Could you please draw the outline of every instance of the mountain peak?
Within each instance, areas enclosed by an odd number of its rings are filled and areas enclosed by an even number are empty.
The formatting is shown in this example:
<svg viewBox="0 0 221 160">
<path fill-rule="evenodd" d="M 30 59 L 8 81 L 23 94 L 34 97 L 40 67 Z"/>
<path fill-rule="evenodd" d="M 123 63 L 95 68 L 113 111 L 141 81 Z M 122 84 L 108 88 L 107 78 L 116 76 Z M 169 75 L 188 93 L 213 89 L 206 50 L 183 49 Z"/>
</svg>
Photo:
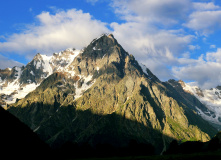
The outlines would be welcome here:
<svg viewBox="0 0 221 160">
<path fill-rule="evenodd" d="M 126 52 L 117 41 L 112 34 L 104 34 L 99 37 L 93 40 L 84 50 L 83 55 L 82 53 L 82 58 L 86 58 L 94 60 L 97 59 L 101 59 L 108 55 L 108 58 L 111 54 L 115 53 L 122 54 L 120 55 L 125 54 L 122 56 L 129 55 Z"/>
<path fill-rule="evenodd" d="M 206 141 L 214 132 L 213 128 L 193 112 L 191 102 L 187 101 L 174 89 L 170 86 L 163 83 L 154 76 L 149 69 L 137 62 L 133 55 L 129 55 L 117 41 L 112 34 L 104 34 L 93 40 L 84 50 L 78 51 L 67 50 L 52 56 L 51 57 L 37 54 L 36 58 L 41 57 L 42 60 L 33 61 L 22 71 L 21 82 L 37 82 L 38 88 L 16 103 L 9 106 L 8 109 L 19 117 L 39 135 L 52 146 L 61 145 L 69 140 L 83 144 L 86 140 L 95 146 L 100 143 L 108 143 L 120 147 L 128 144 L 130 139 L 135 139 L 140 142 L 150 143 L 158 148 L 160 152 L 169 143 L 170 139 L 165 137 L 165 134 L 175 139 L 181 140 L 193 138 L 197 140 Z M 18 89 L 18 95 L 28 89 Z M 34 88 L 32 84 L 27 84 L 26 88 Z M 177 82 L 181 89 L 181 85 Z"/>
<path fill-rule="evenodd" d="M 42 55 L 39 53 L 38 53 L 34 56 L 33 60 L 42 60 Z"/>
<path fill-rule="evenodd" d="M 102 41 L 103 42 L 107 42 L 105 43 L 110 42 L 107 44 L 111 45 L 109 44 L 116 44 L 120 45 L 116 42 L 118 41 L 115 39 L 113 34 L 102 34 L 102 35 L 92 40 L 93 41 L 89 44 L 92 45 L 90 44 L 95 44 Z"/>
</svg>

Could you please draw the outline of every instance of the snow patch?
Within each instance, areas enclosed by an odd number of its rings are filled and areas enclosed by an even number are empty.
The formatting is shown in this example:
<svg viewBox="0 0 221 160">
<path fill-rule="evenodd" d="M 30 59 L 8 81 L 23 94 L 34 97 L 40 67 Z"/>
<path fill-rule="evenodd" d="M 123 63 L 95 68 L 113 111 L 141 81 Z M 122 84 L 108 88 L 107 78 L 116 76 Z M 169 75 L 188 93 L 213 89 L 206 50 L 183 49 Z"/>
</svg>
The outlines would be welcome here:
<svg viewBox="0 0 221 160">
<path fill-rule="evenodd" d="M 103 59 L 106 55 L 105 53 L 102 58 Z"/>
<path fill-rule="evenodd" d="M 198 87 L 196 86 L 192 86 L 188 84 L 185 84 L 185 88 L 184 86 L 183 89 L 190 92 L 195 96 L 203 103 L 207 105 L 220 106 L 221 106 L 221 91 L 219 89 L 215 88 L 214 88 L 210 90 L 202 90 Z M 199 93 L 200 91 L 200 95 Z"/>
<path fill-rule="evenodd" d="M 93 76 L 91 75 L 90 75 L 87 77 L 82 78 L 84 79 L 84 82 L 81 87 L 77 88 L 79 87 L 75 84 L 76 89 L 75 94 L 76 92 L 75 99 L 76 99 L 81 97 L 83 93 L 91 87 L 95 82 L 96 81 L 94 81 L 89 84 L 87 83 L 91 81 Z"/>
<path fill-rule="evenodd" d="M 147 67 L 141 63 L 139 64 L 145 74 L 148 75 L 147 71 Z"/>
<path fill-rule="evenodd" d="M 100 49 L 95 48 L 97 47 L 93 47 L 93 50 L 102 50 Z"/>
<path fill-rule="evenodd" d="M 41 55 L 43 59 L 43 63 L 42 64 L 43 68 L 43 72 L 46 72 L 44 73 L 48 72 L 48 75 L 51 75 L 53 72 L 52 68 L 50 64 L 50 59 L 51 61 L 52 56 Z"/>
<path fill-rule="evenodd" d="M 40 126 L 37 127 L 37 128 L 32 131 L 35 132 L 38 130 L 39 130 Z"/>
<path fill-rule="evenodd" d="M 34 60 L 34 67 L 35 65 L 36 69 L 40 69 L 41 67 L 41 63 L 42 65 L 41 61 L 38 61 Z"/>
<path fill-rule="evenodd" d="M 26 81 L 29 83 L 33 82 L 29 79 Z"/>
<path fill-rule="evenodd" d="M 32 74 L 34 77 L 35 75 L 33 71 L 32 71 L 29 73 Z"/>
<path fill-rule="evenodd" d="M 15 67 L 16 72 L 17 72 L 15 76 L 17 80 L 18 79 L 19 79 L 22 73 L 22 71 L 20 67 Z"/>
<path fill-rule="evenodd" d="M 15 103 L 17 98 L 20 99 L 24 98 L 26 95 L 36 89 L 39 85 L 39 84 L 32 83 L 25 86 L 26 87 L 21 88 L 19 84 L 19 83 L 16 82 L 18 81 L 13 81 L 15 82 L 10 83 L 9 82 L 7 87 L 2 87 L 0 90 L 0 94 L 5 94 L 9 96 L 5 102 L 8 104 L 10 104 Z"/>
</svg>

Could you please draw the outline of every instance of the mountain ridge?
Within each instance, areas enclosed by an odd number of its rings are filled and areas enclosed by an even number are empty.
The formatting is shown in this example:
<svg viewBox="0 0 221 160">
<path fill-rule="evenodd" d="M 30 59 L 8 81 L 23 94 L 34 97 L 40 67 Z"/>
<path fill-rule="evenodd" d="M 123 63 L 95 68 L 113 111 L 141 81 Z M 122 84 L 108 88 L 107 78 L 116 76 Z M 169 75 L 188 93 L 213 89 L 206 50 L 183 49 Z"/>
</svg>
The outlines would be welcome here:
<svg viewBox="0 0 221 160">
<path fill-rule="evenodd" d="M 79 50 L 71 49 L 67 49 L 63 51 L 58 53 L 55 53 L 51 56 L 41 55 L 39 52 L 26 66 L 20 67 L 14 67 L 11 69 L 0 70 L 0 92 L 3 108 L 7 104 L 15 103 L 16 99 L 20 99 L 23 98 L 29 93 L 34 90 L 39 86 L 41 82 L 53 73 L 57 71 L 61 71 L 60 72 L 64 71 L 77 55 L 82 51 Z"/>
<path fill-rule="evenodd" d="M 178 81 L 173 80 L 169 80 L 168 83 L 170 83 L 177 91 L 181 93 L 185 96 L 190 94 L 196 98 L 201 104 L 195 104 L 195 107 L 197 112 L 201 117 L 209 122 L 219 130 L 221 129 L 221 111 L 220 107 L 221 101 L 221 91 L 219 86 L 209 89 L 201 89 L 200 87 L 196 86 L 192 86 L 180 80 Z M 185 98 L 188 99 L 188 97 Z M 203 104 L 203 108 L 202 106 Z"/>
<path fill-rule="evenodd" d="M 193 140 L 208 141 L 217 131 L 198 115 L 188 101 L 183 98 L 171 85 L 162 82 L 148 69 L 137 62 L 133 55 L 127 53 L 112 35 L 104 35 L 99 38 L 94 40 L 83 50 L 77 54 L 73 61 L 61 72 L 58 70 L 46 78 L 42 82 L 34 91 L 29 93 L 26 97 L 9 106 L 7 110 L 15 115 L 39 135 L 42 139 L 53 147 L 58 147 L 68 141 L 82 143 L 86 142 L 94 146 L 98 143 L 112 143 L 118 146 L 124 145 L 121 139 L 124 139 L 124 143 L 129 143 L 130 139 L 132 138 L 139 142 L 149 143 L 156 147 L 158 153 L 164 151 L 172 140 L 176 139 L 180 141 Z M 115 139 L 115 141 L 111 142 L 111 139 Z"/>
</svg>

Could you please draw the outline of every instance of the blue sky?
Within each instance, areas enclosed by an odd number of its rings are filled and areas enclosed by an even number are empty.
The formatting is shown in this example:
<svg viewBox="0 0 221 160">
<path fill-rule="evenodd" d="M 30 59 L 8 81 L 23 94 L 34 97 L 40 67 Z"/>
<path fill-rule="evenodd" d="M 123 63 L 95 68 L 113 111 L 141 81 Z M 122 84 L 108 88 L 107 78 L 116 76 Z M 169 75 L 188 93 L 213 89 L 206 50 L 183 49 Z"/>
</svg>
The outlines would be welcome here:
<svg viewBox="0 0 221 160">
<path fill-rule="evenodd" d="M 134 55 L 137 60 L 144 64 L 156 75 L 163 81 L 165 81 L 171 78 L 184 80 L 186 82 L 193 82 L 203 88 L 207 88 L 214 87 L 221 84 L 221 2 L 218 0 L 153 0 L 52 0 L 8 0 L 1 3 L 0 8 L 0 68 L 3 69 L 8 67 L 25 65 L 39 52 L 43 54 L 51 55 L 56 52 L 72 47 L 80 49 L 86 46 L 89 42 L 103 33 L 113 33 L 115 37 L 125 50 Z"/>
</svg>

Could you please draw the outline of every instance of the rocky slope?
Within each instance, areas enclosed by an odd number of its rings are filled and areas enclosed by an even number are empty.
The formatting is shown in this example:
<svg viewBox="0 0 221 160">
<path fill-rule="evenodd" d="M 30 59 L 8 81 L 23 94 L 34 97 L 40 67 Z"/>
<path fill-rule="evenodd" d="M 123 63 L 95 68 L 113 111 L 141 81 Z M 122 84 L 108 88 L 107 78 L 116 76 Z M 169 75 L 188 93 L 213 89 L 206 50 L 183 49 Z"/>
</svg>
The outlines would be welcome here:
<svg viewBox="0 0 221 160">
<path fill-rule="evenodd" d="M 73 142 L 81 144 L 86 143 L 95 146 L 98 144 L 110 144 L 114 146 L 126 146 L 131 139 L 144 143 L 151 144 L 155 147 L 158 153 L 165 150 L 169 143 L 174 139 L 181 141 L 191 140 L 208 141 L 210 137 L 215 135 L 217 131 L 197 114 L 193 104 L 182 96 L 169 83 L 163 83 L 148 69 L 144 66 L 139 64 L 134 57 L 126 52 L 112 35 L 104 35 L 99 38 L 92 41 L 85 49 L 80 52 L 61 70 L 54 68 L 53 73 L 42 81 L 37 88 L 23 99 L 19 100 L 14 104 L 10 105 L 8 111 L 12 113 L 25 123 L 45 141 L 53 147 L 58 147 L 62 145 L 66 142 Z M 50 72 L 44 76 L 45 78 Z"/>
<path fill-rule="evenodd" d="M 192 86 L 181 81 L 169 80 L 168 82 L 180 93 L 182 94 L 184 98 L 189 100 L 191 99 L 190 96 L 193 97 L 194 101 L 192 102 L 196 102 L 198 103 L 194 103 L 194 107 L 195 107 L 198 114 L 199 115 L 204 119 L 206 120 L 219 130 L 221 129 L 221 87 L 219 86 L 215 88 L 207 89 L 203 90 L 196 86 Z"/>
<path fill-rule="evenodd" d="M 42 55 L 38 53 L 31 62 L 29 62 L 26 66 L 19 68 L 21 67 L 8 68 L 4 70 L 0 70 L 0 104 L 4 107 L 8 104 L 15 103 L 17 99 L 19 99 L 24 98 L 27 94 L 36 89 L 41 83 L 41 82 L 49 76 L 56 71 L 60 71 L 61 72 L 65 70 L 79 53 L 81 51 L 73 49 L 72 49 L 68 49 L 64 51 L 59 53 L 55 53 L 51 56 Z"/>
</svg>

